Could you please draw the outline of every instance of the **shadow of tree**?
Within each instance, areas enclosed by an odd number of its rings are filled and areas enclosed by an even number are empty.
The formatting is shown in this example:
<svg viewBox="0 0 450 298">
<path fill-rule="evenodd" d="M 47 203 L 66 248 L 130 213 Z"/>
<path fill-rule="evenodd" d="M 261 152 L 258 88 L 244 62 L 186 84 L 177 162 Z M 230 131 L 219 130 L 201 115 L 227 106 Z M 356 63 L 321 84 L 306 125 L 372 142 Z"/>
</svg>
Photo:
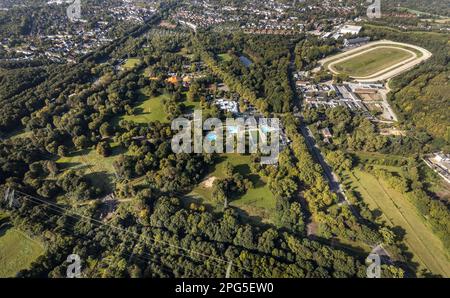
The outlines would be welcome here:
<svg viewBox="0 0 450 298">
<path fill-rule="evenodd" d="M 92 184 L 100 189 L 102 193 L 102 195 L 106 195 L 112 193 L 114 190 L 114 184 L 113 180 L 115 176 L 111 174 L 106 172 L 93 172 L 95 173 L 90 173 L 86 175 L 85 174 L 85 178 L 89 180 Z"/>
<path fill-rule="evenodd" d="M 4 236 L 9 229 L 13 228 L 13 226 L 10 222 L 6 222 L 0 225 L 0 237 Z"/>
</svg>

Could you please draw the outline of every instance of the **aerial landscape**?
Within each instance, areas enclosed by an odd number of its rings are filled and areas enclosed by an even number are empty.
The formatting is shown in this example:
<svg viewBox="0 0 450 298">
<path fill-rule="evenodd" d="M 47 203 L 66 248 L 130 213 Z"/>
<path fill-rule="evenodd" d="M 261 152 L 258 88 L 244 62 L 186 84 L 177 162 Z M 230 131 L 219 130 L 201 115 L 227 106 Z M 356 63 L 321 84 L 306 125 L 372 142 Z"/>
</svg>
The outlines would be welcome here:
<svg viewBox="0 0 450 298">
<path fill-rule="evenodd" d="M 0 0 L 0 278 L 341 278 L 450 278 L 450 0 L 380 0 L 349 0 L 303 0 Z M 181 292 L 195 291 L 183 286 Z"/>
</svg>

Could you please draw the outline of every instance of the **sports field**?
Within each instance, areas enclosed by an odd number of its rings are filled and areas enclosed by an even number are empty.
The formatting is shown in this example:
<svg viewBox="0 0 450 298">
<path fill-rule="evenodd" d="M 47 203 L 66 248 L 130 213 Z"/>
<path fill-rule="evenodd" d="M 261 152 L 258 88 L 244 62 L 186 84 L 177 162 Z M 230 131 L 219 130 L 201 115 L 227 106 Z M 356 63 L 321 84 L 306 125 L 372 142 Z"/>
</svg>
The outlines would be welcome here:
<svg viewBox="0 0 450 298">
<path fill-rule="evenodd" d="M 410 58 L 414 57 L 414 54 L 401 48 L 377 47 L 361 54 L 353 56 L 348 59 L 331 66 L 338 72 L 343 73 L 353 77 L 365 77 L 381 71 Z"/>
<path fill-rule="evenodd" d="M 36 260 L 41 255 L 44 253 L 44 248 L 42 244 L 30 238 L 16 229 L 12 228 L 0 228 L 0 278 L 13 277 L 21 270 L 29 268 L 32 262 Z"/>
<path fill-rule="evenodd" d="M 349 187 L 358 193 L 367 204 L 371 210 L 378 210 L 382 212 L 382 218 L 390 226 L 404 231 L 404 239 L 409 252 L 413 254 L 413 262 L 418 264 L 419 268 L 418 272 L 424 269 L 435 274 L 439 274 L 446 277 L 450 277 L 450 262 L 441 242 L 438 238 L 425 223 L 423 218 L 417 213 L 416 209 L 403 194 L 389 187 L 387 183 L 364 171 L 355 169 L 347 175 L 345 180 Z"/>
</svg>

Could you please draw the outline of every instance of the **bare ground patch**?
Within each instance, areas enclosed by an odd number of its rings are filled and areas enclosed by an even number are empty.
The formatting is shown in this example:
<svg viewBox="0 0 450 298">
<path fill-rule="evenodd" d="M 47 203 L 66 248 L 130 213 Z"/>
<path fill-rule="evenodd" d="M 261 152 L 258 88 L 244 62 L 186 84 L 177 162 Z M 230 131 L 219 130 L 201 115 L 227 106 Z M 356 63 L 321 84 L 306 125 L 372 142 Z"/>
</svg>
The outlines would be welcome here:
<svg viewBox="0 0 450 298">
<path fill-rule="evenodd" d="M 201 183 L 201 187 L 208 188 L 212 188 L 213 184 L 217 178 L 218 177 L 213 176 L 211 177 L 210 177 L 205 180 Z"/>
</svg>

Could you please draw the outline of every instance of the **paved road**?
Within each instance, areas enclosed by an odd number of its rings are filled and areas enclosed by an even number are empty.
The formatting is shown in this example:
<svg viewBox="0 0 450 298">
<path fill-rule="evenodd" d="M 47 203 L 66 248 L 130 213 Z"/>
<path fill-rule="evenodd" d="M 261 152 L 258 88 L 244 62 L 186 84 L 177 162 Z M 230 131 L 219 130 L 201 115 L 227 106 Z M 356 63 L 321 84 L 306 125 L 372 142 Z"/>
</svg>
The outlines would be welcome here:
<svg viewBox="0 0 450 298">
<path fill-rule="evenodd" d="M 380 95 L 381 95 L 383 101 L 382 104 L 384 108 L 385 112 L 386 110 L 390 116 L 390 119 L 395 122 L 398 122 L 398 118 L 393 110 L 390 105 L 387 99 L 387 95 L 391 90 L 390 91 L 388 84 L 390 83 L 386 83 L 386 90 L 379 90 Z"/>
<path fill-rule="evenodd" d="M 363 218 L 360 215 L 348 200 L 336 174 L 332 170 L 325 160 L 320 150 L 316 145 L 314 137 L 312 133 L 308 127 L 301 122 L 300 129 L 302 134 L 306 142 L 307 146 L 315 158 L 319 163 L 323 169 L 325 176 L 329 183 L 330 189 L 338 195 L 340 201 L 339 204 L 345 204 L 349 205 L 350 209 L 356 218 L 361 219 Z"/>
<path fill-rule="evenodd" d="M 300 127 L 303 136 L 309 149 L 314 156 L 317 161 L 319 162 L 323 169 L 326 177 L 329 182 L 330 188 L 333 192 L 340 192 L 341 190 L 337 177 L 332 171 L 330 166 L 327 164 L 318 147 L 316 146 L 314 137 L 312 133 L 307 126 L 302 123 Z"/>
</svg>

